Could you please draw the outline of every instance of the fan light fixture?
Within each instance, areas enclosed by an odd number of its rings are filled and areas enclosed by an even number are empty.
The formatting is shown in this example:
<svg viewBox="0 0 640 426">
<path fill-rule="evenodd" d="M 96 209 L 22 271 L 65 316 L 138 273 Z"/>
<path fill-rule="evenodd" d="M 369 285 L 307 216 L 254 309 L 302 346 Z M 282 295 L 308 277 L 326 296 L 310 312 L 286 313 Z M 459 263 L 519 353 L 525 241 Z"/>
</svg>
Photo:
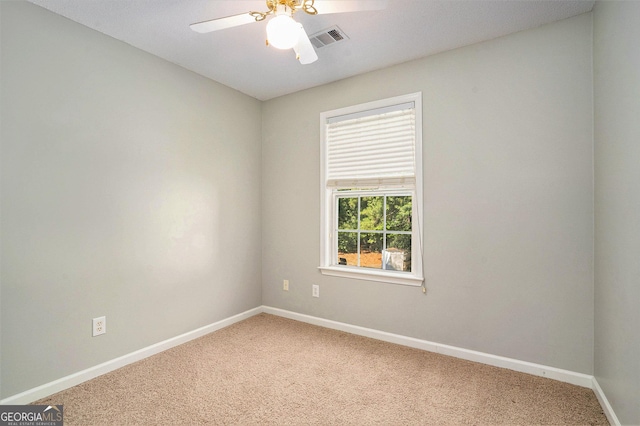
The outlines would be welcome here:
<svg viewBox="0 0 640 426">
<path fill-rule="evenodd" d="M 191 29 L 199 33 L 206 33 L 221 30 L 254 22 L 260 22 L 270 17 L 267 27 L 267 44 L 279 49 L 293 49 L 300 64 L 310 64 L 316 61 L 318 57 L 310 40 L 302 24 L 291 18 L 299 9 L 309 15 L 315 15 L 319 13 L 314 5 L 316 0 L 266 0 L 267 11 L 262 12 L 256 11 L 199 22 L 190 25 Z M 322 9 L 323 13 L 355 12 L 373 10 L 381 10 L 386 8 L 387 0 L 322 0 Z"/>
<path fill-rule="evenodd" d="M 269 44 L 276 48 L 285 50 L 293 48 L 298 42 L 300 35 L 300 24 L 298 23 L 286 14 L 281 14 L 269 20 L 266 28 L 267 34 L 267 39 Z"/>
</svg>

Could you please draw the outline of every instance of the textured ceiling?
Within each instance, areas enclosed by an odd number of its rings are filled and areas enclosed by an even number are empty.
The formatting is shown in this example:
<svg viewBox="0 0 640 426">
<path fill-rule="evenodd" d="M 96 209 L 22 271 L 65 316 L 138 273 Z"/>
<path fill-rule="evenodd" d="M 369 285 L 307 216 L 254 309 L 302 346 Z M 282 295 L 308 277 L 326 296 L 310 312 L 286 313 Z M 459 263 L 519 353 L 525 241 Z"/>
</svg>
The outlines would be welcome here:
<svg viewBox="0 0 640 426">
<path fill-rule="evenodd" d="M 387 10 L 356 13 L 345 13 L 310 16 L 298 11 L 294 18 L 303 23 L 308 35 L 338 24 L 350 40 L 316 50 L 320 59 L 311 65 L 300 65 L 292 51 L 281 51 L 265 46 L 265 21 L 200 35 L 189 28 L 190 23 L 256 10 L 266 11 L 264 0 L 28 0 L 56 13 L 261 100 L 265 100 L 366 72 L 542 25 L 590 11 L 595 2 L 582 0 L 504 1 L 472 0 L 468 1 L 388 0 Z M 316 0 L 316 8 L 322 10 L 322 0 Z"/>
</svg>

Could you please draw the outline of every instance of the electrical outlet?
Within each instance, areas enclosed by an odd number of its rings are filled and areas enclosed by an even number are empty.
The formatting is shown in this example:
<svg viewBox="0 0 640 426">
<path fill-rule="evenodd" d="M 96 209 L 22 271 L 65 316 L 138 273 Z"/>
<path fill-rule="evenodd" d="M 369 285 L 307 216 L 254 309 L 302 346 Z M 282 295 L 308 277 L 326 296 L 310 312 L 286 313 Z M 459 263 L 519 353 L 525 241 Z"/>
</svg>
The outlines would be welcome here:
<svg viewBox="0 0 640 426">
<path fill-rule="evenodd" d="M 319 298 L 319 285 L 312 285 L 312 296 L 315 297 Z"/>
<path fill-rule="evenodd" d="M 106 333 L 106 318 L 107 317 L 103 316 L 101 317 L 95 318 L 92 320 L 93 328 L 93 337 Z"/>
<path fill-rule="evenodd" d="M 285 291 L 289 291 L 289 280 L 283 280 L 283 290 Z"/>
</svg>

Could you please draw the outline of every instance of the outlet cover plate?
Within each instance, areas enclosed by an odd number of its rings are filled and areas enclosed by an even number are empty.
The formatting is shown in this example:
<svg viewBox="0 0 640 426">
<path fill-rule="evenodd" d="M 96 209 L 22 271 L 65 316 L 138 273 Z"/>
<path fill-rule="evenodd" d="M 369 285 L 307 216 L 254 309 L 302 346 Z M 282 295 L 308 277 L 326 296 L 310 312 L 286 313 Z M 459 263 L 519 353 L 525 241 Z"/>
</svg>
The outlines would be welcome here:
<svg viewBox="0 0 640 426">
<path fill-rule="evenodd" d="M 312 296 L 318 298 L 319 298 L 319 285 L 312 285 Z"/>
<path fill-rule="evenodd" d="M 93 318 L 92 322 L 93 328 L 93 333 L 92 335 L 93 337 L 107 333 L 106 332 L 106 316 L 101 316 L 103 317 Z"/>
</svg>

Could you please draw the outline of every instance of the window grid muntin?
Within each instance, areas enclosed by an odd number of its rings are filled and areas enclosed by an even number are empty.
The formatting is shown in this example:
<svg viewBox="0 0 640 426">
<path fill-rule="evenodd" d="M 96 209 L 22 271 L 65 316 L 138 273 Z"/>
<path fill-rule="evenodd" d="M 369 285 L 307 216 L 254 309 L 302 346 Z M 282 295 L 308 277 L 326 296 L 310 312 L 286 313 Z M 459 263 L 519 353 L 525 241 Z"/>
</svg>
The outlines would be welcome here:
<svg viewBox="0 0 640 426">
<path fill-rule="evenodd" d="M 415 199 L 414 191 L 409 191 L 402 189 L 379 188 L 381 189 L 365 189 L 367 190 L 356 189 L 352 190 L 346 189 L 333 190 L 334 219 L 334 223 L 332 227 L 332 239 L 334 240 L 332 258 L 332 265 L 335 266 L 351 268 L 366 268 L 361 265 L 361 233 L 374 233 L 383 235 L 383 242 L 382 251 L 387 249 L 387 234 L 400 235 L 408 235 L 413 236 L 413 223 L 411 231 L 403 231 L 387 230 L 387 197 L 410 197 L 412 205 L 412 217 L 414 212 L 414 208 L 413 204 Z M 383 230 L 366 230 L 361 228 L 361 213 L 362 209 L 361 200 L 366 197 L 383 197 Z M 356 243 L 357 265 L 355 266 L 339 264 L 339 233 L 357 233 Z M 341 198 L 357 198 L 357 208 L 358 212 L 357 229 L 339 229 L 339 207 Z M 414 270 L 414 260 L 415 256 L 412 253 L 411 260 L 411 271 L 402 271 L 392 270 L 395 272 L 409 274 Z M 388 272 L 383 261 L 380 270 Z M 376 268 L 367 268 L 370 269 L 378 269 Z"/>
</svg>

